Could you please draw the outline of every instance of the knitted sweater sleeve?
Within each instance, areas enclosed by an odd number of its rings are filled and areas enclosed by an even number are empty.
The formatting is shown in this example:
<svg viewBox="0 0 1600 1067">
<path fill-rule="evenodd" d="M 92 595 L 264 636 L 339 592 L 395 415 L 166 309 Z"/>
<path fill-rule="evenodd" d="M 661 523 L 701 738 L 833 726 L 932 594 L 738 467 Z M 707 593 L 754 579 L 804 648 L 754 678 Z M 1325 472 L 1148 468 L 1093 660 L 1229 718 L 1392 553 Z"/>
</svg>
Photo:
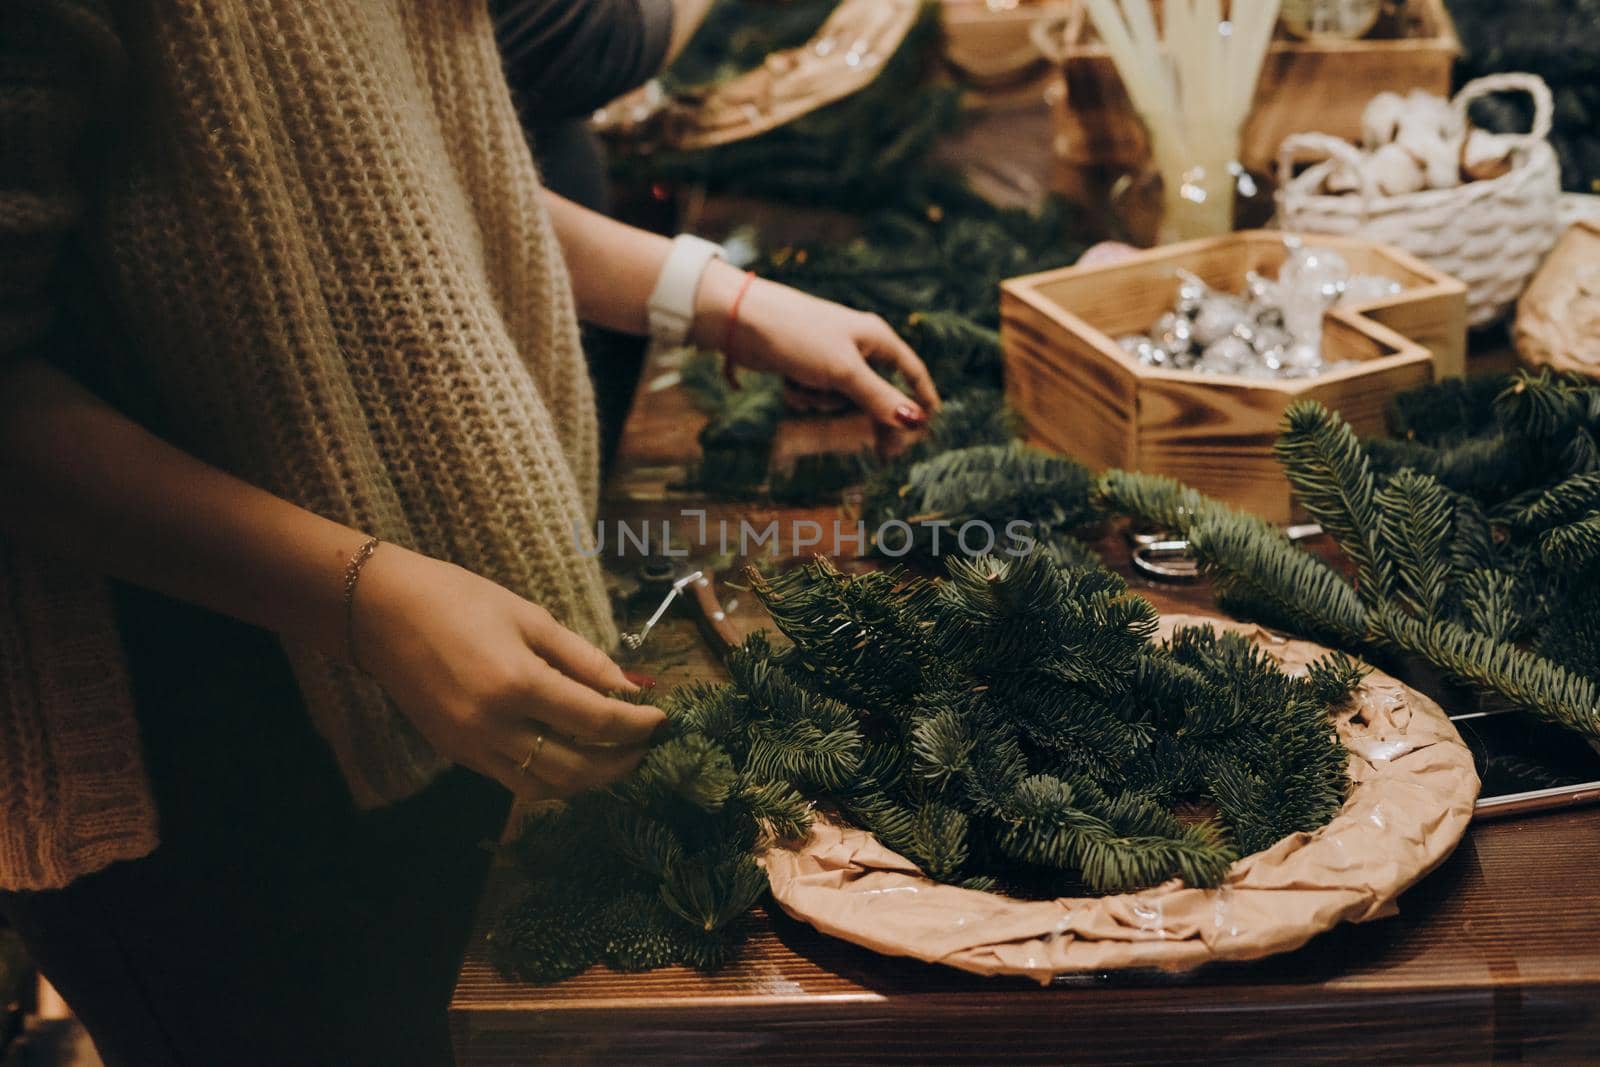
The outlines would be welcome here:
<svg viewBox="0 0 1600 1067">
<path fill-rule="evenodd" d="M 109 12 L 91 0 L 7 0 L 0 4 L 0 364 L 46 352 L 47 338 L 61 314 L 64 247 L 83 221 L 88 191 L 84 163 L 91 148 L 88 135 L 101 86 L 117 72 L 122 55 Z"/>
</svg>

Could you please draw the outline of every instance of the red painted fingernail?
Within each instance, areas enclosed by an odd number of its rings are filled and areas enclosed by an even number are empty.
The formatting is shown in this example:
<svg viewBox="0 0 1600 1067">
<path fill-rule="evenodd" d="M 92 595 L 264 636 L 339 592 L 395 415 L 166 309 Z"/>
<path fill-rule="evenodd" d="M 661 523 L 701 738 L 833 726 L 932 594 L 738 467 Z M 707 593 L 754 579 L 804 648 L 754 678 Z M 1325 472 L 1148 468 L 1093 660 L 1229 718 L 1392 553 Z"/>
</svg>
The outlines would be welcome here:
<svg viewBox="0 0 1600 1067">
<path fill-rule="evenodd" d="M 655 679 L 647 675 L 637 672 L 625 670 L 623 672 L 625 678 L 632 684 L 642 689 L 649 690 L 654 689 L 657 684 Z"/>
<path fill-rule="evenodd" d="M 925 425 L 927 418 L 926 414 L 919 408 L 909 404 L 898 407 L 895 412 L 897 420 L 908 429 L 918 429 Z"/>
</svg>

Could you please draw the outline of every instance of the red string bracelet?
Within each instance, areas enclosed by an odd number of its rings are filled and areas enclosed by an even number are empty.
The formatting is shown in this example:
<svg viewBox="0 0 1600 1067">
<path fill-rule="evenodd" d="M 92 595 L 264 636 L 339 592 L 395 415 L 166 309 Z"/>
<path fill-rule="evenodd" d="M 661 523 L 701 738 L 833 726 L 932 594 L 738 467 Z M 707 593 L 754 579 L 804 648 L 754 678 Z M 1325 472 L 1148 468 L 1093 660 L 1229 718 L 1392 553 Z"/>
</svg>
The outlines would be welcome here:
<svg viewBox="0 0 1600 1067">
<path fill-rule="evenodd" d="M 722 346 L 722 351 L 724 358 L 724 373 L 729 386 L 735 389 L 739 388 L 735 373 L 736 367 L 733 354 L 733 344 L 735 329 L 738 322 L 738 314 L 743 299 L 755 277 L 755 271 L 746 271 L 738 289 L 730 305 Z"/>
</svg>

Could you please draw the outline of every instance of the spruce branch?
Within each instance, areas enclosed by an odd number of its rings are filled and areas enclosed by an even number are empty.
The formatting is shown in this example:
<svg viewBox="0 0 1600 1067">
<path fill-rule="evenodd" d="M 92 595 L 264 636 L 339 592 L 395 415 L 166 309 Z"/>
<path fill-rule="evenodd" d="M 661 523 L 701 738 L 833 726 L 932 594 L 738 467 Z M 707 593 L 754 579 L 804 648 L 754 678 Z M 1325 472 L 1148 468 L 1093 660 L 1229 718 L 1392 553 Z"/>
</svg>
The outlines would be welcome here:
<svg viewBox="0 0 1600 1067">
<path fill-rule="evenodd" d="M 1588 566 L 1600 557 L 1600 510 L 1589 514 L 1576 521 L 1546 530 L 1538 540 L 1540 555 L 1547 566 L 1572 573 Z"/>
<path fill-rule="evenodd" d="M 1215 515 L 1189 529 L 1191 550 L 1212 580 L 1219 600 L 1231 612 L 1272 626 L 1355 649 L 1363 648 L 1369 641 L 1368 611 L 1354 588 L 1331 567 L 1251 516 L 1232 513 Z"/>
<path fill-rule="evenodd" d="M 1347 701 L 1371 670 L 1367 665 L 1340 652 L 1334 652 L 1308 665 L 1304 680 L 1308 693 L 1315 702 L 1324 705 L 1339 705 Z"/>
<path fill-rule="evenodd" d="M 1388 608 L 1374 615 L 1375 627 L 1398 647 L 1434 664 L 1460 680 L 1499 695 L 1513 705 L 1539 715 L 1588 736 L 1600 738 L 1600 692 L 1594 682 L 1540 656 L 1439 618 L 1422 622 Z"/>
<path fill-rule="evenodd" d="M 764 842 L 802 840 L 810 830 L 814 805 L 785 780 L 767 781 L 747 774 L 743 778 L 739 794 L 748 807 L 751 816 L 761 828 Z"/>
<path fill-rule="evenodd" d="M 973 736 L 970 723 L 954 706 L 946 705 L 919 717 L 911 730 L 910 746 L 916 760 L 916 773 L 936 788 L 942 788 L 960 776 L 971 773 L 970 756 L 977 742 Z"/>
<path fill-rule="evenodd" d="M 1460 615 L 1465 626 L 1496 642 L 1509 642 L 1515 639 L 1521 626 L 1515 578 L 1506 572 L 1483 568 L 1474 568 L 1461 574 L 1458 580 L 1460 600 Z"/>
<path fill-rule="evenodd" d="M 727 753 L 708 739 L 698 734 L 668 739 L 650 750 L 636 772 L 619 787 L 630 802 L 641 805 L 649 805 L 667 797 L 675 797 L 708 812 L 719 811 L 736 785 L 737 774 Z"/>
<path fill-rule="evenodd" d="M 766 877 L 749 853 L 738 849 L 714 846 L 708 853 L 674 865 L 668 869 L 660 887 L 661 899 L 674 914 L 707 933 L 715 932 L 744 915 L 767 890 Z"/>
<path fill-rule="evenodd" d="M 1499 509 L 1499 516 L 1513 529 L 1520 533 L 1534 533 L 1577 519 L 1600 509 L 1600 470 L 1577 475 L 1548 486 L 1537 486 L 1517 496 Z"/>
<path fill-rule="evenodd" d="M 1379 544 L 1376 487 L 1367 457 L 1347 424 L 1314 401 L 1304 400 L 1291 405 L 1285 413 L 1282 431 L 1274 451 L 1301 503 L 1326 532 L 1333 536 L 1357 568 L 1357 588 L 1366 604 L 1377 603 L 1390 593 L 1393 572 Z"/>
<path fill-rule="evenodd" d="M 1153 528 L 1187 538 L 1195 525 L 1205 519 L 1224 516 L 1237 517 L 1238 523 L 1253 522 L 1264 532 L 1276 532 L 1265 522 L 1231 510 L 1224 505 L 1167 476 L 1113 469 L 1102 474 L 1094 486 L 1094 501 L 1106 512 L 1134 517 Z"/>
<path fill-rule="evenodd" d="M 1434 615 L 1444 609 L 1450 578 L 1449 539 L 1452 531 L 1453 505 L 1447 490 L 1433 477 L 1403 469 L 1376 493 L 1374 501 L 1378 523 L 1378 543 L 1385 557 L 1393 562 L 1394 594 L 1413 614 Z"/>
<path fill-rule="evenodd" d="M 1236 856 L 1225 844 L 1214 824 L 1185 825 L 1168 812 L 1134 795 L 1110 797 L 1086 781 L 1069 782 L 1043 774 L 1026 778 L 1014 792 L 999 842 L 1001 849 L 1017 860 L 1080 868 L 1086 881 L 1103 892 L 1123 892 L 1176 877 L 1193 886 L 1217 885 Z"/>
</svg>

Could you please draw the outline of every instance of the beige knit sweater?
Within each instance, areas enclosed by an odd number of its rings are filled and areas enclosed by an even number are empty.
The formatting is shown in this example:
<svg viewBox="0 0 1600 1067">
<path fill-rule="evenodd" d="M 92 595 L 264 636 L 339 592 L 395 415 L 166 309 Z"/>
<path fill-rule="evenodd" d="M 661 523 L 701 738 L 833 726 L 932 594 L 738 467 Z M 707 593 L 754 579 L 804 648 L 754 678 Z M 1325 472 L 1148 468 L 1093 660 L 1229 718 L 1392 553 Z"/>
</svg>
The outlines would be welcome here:
<svg viewBox="0 0 1600 1067">
<path fill-rule="evenodd" d="M 546 606 L 567 624 L 605 646 L 616 637 L 597 564 L 575 551 L 571 524 L 591 519 L 596 493 L 595 425 L 568 280 L 500 67 L 484 0 L 5 0 L 0 18 L 0 360 L 50 352 L 54 327 L 89 311 L 67 292 L 56 266 L 63 248 L 85 249 L 125 345 L 104 358 L 127 361 L 155 385 L 161 431 L 196 455 L 316 512 L 477 571 Z M 79 567 L 0 543 L 0 888 L 48 888 L 155 847 L 157 834 L 121 652 L 103 582 Z M 442 763 L 368 679 L 303 649 L 287 649 L 310 711 L 361 804 L 379 804 L 416 792 Z"/>
</svg>

